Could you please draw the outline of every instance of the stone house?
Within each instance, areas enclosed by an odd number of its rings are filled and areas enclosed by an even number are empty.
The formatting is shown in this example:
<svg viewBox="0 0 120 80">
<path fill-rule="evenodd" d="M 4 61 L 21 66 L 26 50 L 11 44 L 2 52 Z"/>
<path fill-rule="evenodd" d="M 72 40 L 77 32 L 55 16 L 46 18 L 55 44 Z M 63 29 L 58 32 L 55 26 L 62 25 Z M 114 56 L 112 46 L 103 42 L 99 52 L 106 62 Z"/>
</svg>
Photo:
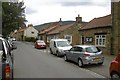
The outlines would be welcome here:
<svg viewBox="0 0 120 80">
<path fill-rule="evenodd" d="M 59 22 L 54 22 L 50 23 L 48 26 L 47 24 L 48 27 L 42 30 L 38 33 L 39 38 L 37 39 L 43 40 L 47 43 L 48 42 L 47 35 L 50 31 L 54 30 L 59 24 Z"/>
<path fill-rule="evenodd" d="M 64 38 L 65 37 L 61 35 L 61 32 L 68 29 L 69 28 L 74 24 L 66 24 L 68 25 L 60 26 L 59 26 L 55 29 L 51 31 L 47 34 L 47 37 L 49 40 L 52 39 Z M 70 40 L 69 39 L 69 41 L 70 41 Z"/>
<path fill-rule="evenodd" d="M 79 29 L 79 32 L 80 44 L 84 45 L 82 44 L 87 45 L 95 45 L 99 47 L 101 50 L 102 48 L 103 53 L 110 54 L 111 54 L 111 42 L 112 44 L 111 40 L 112 34 L 111 36 L 112 21 L 112 16 L 110 15 L 106 15 L 108 16 L 98 17 L 100 18 L 95 18 L 92 20 L 87 24 L 86 25 Z"/>
<path fill-rule="evenodd" d="M 68 39 L 68 40 L 72 45 L 79 44 L 79 35 L 78 37 L 79 34 L 78 29 L 84 25 L 85 23 L 86 22 L 82 22 L 82 17 L 79 16 L 79 14 L 77 18 L 76 16 L 76 21 L 73 23 L 65 25 L 62 25 L 62 22 L 60 26 L 57 26 L 59 27 L 54 30 L 48 33 L 48 37 L 49 39 L 58 38 L 63 38 Z"/>
</svg>

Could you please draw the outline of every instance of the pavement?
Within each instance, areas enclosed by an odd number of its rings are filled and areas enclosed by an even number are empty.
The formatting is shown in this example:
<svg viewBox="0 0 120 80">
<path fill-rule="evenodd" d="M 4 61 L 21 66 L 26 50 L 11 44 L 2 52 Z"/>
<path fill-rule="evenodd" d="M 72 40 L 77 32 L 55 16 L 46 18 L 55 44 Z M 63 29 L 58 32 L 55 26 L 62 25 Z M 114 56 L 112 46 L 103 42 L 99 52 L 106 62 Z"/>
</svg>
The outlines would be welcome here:
<svg viewBox="0 0 120 80">
<path fill-rule="evenodd" d="M 116 55 L 107 54 L 103 54 L 106 59 L 111 61 L 115 59 Z"/>
</svg>

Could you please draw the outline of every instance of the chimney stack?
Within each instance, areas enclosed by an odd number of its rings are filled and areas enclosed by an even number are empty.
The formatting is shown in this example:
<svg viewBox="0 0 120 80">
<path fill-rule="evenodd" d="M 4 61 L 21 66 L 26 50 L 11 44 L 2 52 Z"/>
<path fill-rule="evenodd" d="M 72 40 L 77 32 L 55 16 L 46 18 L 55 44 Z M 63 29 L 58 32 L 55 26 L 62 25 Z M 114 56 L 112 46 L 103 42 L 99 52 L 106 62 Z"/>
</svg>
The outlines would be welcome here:
<svg viewBox="0 0 120 80">
<path fill-rule="evenodd" d="M 60 26 L 62 26 L 62 18 L 60 18 L 59 23 Z"/>
<path fill-rule="evenodd" d="M 80 17 L 79 13 L 77 18 L 76 16 L 76 23 L 78 23 L 78 24 L 82 22 L 82 17 Z"/>
</svg>

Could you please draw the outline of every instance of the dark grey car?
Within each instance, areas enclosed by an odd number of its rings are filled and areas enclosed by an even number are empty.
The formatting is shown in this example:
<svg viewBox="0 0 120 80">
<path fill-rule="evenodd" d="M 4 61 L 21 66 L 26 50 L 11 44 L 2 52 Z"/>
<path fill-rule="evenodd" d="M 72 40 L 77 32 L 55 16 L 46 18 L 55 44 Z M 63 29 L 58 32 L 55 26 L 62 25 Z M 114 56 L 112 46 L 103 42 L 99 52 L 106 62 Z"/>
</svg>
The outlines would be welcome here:
<svg viewBox="0 0 120 80">
<path fill-rule="evenodd" d="M 65 61 L 70 60 L 75 62 L 78 63 L 79 66 L 82 67 L 86 64 L 103 64 L 104 60 L 104 55 L 103 57 L 102 52 L 98 47 L 91 45 L 77 45 L 73 46 L 68 52 L 67 50 L 64 56 L 64 59 Z"/>
<path fill-rule="evenodd" d="M 6 80 L 9 79 L 7 80 L 12 80 L 13 78 L 13 57 L 12 50 L 16 48 L 15 46 L 14 48 L 13 44 L 12 46 L 10 42 L 5 39 L 0 37 L 0 79 Z"/>
</svg>

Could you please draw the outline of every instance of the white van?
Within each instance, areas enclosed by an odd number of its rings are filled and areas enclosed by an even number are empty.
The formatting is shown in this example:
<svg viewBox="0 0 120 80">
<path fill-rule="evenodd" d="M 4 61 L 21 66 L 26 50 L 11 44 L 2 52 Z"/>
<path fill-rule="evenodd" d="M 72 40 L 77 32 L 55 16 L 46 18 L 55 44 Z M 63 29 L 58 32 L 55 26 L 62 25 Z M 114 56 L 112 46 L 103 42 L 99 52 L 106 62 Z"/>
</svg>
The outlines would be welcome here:
<svg viewBox="0 0 120 80">
<path fill-rule="evenodd" d="M 51 39 L 50 44 L 50 53 L 53 54 L 57 55 L 58 56 L 63 56 L 66 50 L 70 50 L 72 47 L 67 39 Z"/>
</svg>

